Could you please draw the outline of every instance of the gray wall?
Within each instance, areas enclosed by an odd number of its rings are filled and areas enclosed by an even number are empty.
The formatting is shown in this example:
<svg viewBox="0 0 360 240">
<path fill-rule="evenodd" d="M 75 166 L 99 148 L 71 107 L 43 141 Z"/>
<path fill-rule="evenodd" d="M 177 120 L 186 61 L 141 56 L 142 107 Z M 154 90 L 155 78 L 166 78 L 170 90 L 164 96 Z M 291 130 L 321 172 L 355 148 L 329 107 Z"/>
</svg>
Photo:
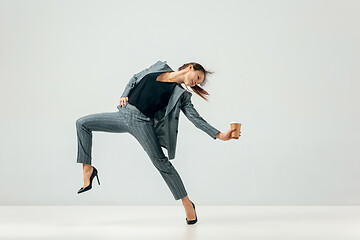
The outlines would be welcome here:
<svg viewBox="0 0 360 240">
<path fill-rule="evenodd" d="M 159 60 L 165 60 L 175 70 L 185 62 L 196 61 L 214 72 L 206 88 L 211 95 L 209 103 L 194 94 L 193 102 L 199 113 L 211 124 L 223 132 L 228 131 L 231 120 L 243 122 L 242 135 L 239 140 L 222 141 L 213 139 L 197 128 L 181 113 L 176 157 L 172 162 L 180 174 L 191 199 L 199 204 L 280 205 L 345 205 L 360 204 L 359 173 L 359 83 L 360 1 L 84 1 L 1 1 L 0 3 L 0 77 L 1 81 L 0 156 L 0 205 L 176 204 L 170 191 L 140 145 L 131 135 L 100 132 L 93 132 L 93 164 L 99 170 L 100 186 L 95 182 L 92 191 L 78 195 L 77 191 L 83 184 L 81 164 L 76 163 L 77 145 L 75 121 L 80 117 L 91 113 L 116 111 L 120 96 L 131 76 Z"/>
</svg>

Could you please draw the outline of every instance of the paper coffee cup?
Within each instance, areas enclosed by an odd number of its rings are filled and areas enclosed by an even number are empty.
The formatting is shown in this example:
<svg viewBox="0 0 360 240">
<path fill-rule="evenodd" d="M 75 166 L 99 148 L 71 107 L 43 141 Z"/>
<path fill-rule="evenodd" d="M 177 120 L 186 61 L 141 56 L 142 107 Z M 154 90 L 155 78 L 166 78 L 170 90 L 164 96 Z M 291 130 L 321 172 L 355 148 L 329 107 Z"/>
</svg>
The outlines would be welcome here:
<svg viewBox="0 0 360 240">
<path fill-rule="evenodd" d="M 241 123 L 237 122 L 231 122 L 230 125 L 231 128 L 235 128 L 236 130 L 231 133 L 231 137 L 237 138 L 238 139 L 240 135 Z"/>
</svg>

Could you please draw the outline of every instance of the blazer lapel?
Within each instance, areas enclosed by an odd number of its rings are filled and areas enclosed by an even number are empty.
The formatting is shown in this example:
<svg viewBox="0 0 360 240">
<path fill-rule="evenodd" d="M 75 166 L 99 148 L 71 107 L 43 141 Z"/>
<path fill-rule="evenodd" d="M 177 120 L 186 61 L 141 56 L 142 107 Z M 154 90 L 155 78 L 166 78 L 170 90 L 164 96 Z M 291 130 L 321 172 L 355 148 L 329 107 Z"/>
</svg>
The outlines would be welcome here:
<svg viewBox="0 0 360 240">
<path fill-rule="evenodd" d="M 166 107 L 166 112 L 164 117 L 173 109 L 177 102 L 180 97 L 186 90 L 179 85 L 176 85 L 171 96 L 170 97 L 167 108 Z"/>
<path fill-rule="evenodd" d="M 170 97 L 168 104 L 167 108 L 166 106 L 166 111 L 164 117 L 173 109 L 177 102 L 179 98 L 186 90 L 179 84 L 177 85 L 176 85 L 171 96 Z M 144 75 L 146 75 L 148 73 L 159 72 L 163 72 L 174 71 L 167 65 L 167 61 L 158 61 L 152 69 Z"/>
</svg>

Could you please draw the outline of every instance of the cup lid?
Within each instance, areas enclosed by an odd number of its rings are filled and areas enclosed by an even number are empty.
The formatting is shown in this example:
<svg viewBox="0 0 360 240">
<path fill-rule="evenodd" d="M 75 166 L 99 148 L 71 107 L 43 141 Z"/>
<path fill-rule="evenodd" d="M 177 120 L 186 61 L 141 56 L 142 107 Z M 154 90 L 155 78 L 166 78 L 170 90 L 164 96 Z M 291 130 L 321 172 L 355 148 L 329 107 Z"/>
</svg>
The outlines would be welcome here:
<svg viewBox="0 0 360 240">
<path fill-rule="evenodd" d="M 232 121 L 234 122 L 230 122 L 230 124 L 237 123 L 235 124 L 240 124 L 242 123 L 238 122 Z"/>
</svg>

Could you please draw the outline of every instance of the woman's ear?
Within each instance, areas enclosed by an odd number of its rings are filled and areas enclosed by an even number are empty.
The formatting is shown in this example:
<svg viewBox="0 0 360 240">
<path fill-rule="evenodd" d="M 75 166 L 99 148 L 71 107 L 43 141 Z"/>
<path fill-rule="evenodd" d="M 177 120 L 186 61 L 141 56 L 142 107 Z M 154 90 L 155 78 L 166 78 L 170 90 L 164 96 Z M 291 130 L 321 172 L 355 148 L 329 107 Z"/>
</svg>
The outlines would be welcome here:
<svg viewBox="0 0 360 240">
<path fill-rule="evenodd" d="M 193 67 L 193 65 L 189 64 L 191 65 L 187 66 L 187 71 L 191 70 Z"/>
</svg>

